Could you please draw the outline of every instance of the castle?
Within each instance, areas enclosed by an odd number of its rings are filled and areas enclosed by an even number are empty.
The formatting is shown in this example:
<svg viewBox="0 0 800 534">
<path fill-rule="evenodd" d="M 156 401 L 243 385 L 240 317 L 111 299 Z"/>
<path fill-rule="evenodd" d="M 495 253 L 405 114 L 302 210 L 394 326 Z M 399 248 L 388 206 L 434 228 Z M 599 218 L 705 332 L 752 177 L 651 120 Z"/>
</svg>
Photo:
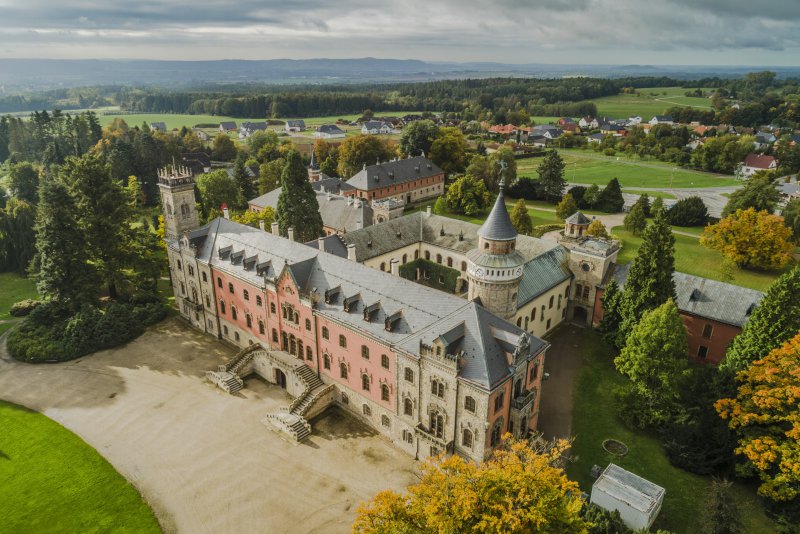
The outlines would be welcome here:
<svg viewBox="0 0 800 534">
<path fill-rule="evenodd" d="M 333 235 L 308 245 L 294 241 L 292 228 L 286 237 L 278 236 L 276 225 L 269 232 L 219 218 L 199 227 L 193 195 L 193 179 L 187 170 L 160 171 L 159 186 L 165 213 L 165 237 L 176 302 L 181 315 L 198 329 L 242 348 L 234 360 L 209 373 L 209 378 L 230 392 L 243 387 L 242 377 L 253 372 L 284 388 L 297 399 L 284 412 L 266 415 L 265 421 L 301 440 L 311 431 L 307 421 L 333 403 L 351 412 L 417 459 L 447 451 L 475 460 L 484 459 L 506 431 L 521 437 L 537 427 L 543 364 L 549 344 L 536 335 L 573 316 L 589 321 L 591 307 L 569 297 L 575 293 L 576 280 L 600 279 L 616 255 L 615 247 L 577 234 L 567 236 L 573 249 L 515 233 L 501 193 L 485 223 L 481 227 L 426 213 L 414 213 L 339 236 Z M 438 263 L 459 267 L 461 290 L 467 292 L 466 299 L 398 277 L 400 264 L 435 256 Z M 583 272 L 573 276 L 571 267 Z"/>
</svg>

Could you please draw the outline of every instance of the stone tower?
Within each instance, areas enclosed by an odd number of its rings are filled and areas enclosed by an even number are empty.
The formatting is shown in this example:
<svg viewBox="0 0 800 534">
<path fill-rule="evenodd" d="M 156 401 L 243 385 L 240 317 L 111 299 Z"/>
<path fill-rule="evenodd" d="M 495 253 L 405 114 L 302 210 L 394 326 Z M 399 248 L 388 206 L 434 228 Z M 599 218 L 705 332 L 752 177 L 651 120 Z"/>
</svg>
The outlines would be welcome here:
<svg viewBox="0 0 800 534">
<path fill-rule="evenodd" d="M 308 169 L 308 177 L 311 182 L 319 181 L 321 177 L 321 173 L 320 168 L 316 160 L 315 151 L 312 146 L 310 163 Z"/>
<path fill-rule="evenodd" d="M 199 218 L 196 206 L 194 189 L 195 183 L 190 169 L 174 165 L 170 168 L 165 168 L 158 171 L 158 182 L 164 214 L 165 238 L 170 239 L 176 239 L 182 235 L 184 231 L 196 229 L 199 225 Z"/>
<path fill-rule="evenodd" d="M 517 312 L 517 296 L 523 273 L 524 258 L 516 249 L 517 232 L 511 222 L 504 200 L 504 183 L 501 179 L 500 191 L 491 213 L 478 231 L 478 248 L 472 250 L 467 253 L 467 275 L 469 284 L 468 298 L 472 300 L 479 297 L 482 305 L 496 315 L 511 321 Z"/>
</svg>

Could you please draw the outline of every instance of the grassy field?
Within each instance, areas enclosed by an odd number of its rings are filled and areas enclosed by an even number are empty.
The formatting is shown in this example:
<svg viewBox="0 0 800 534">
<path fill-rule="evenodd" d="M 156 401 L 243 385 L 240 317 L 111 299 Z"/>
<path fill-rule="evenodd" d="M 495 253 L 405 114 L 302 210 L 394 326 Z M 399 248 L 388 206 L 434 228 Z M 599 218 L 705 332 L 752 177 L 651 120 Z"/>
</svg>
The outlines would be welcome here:
<svg viewBox="0 0 800 534">
<path fill-rule="evenodd" d="M 734 268 L 733 280 L 724 280 L 720 268 L 723 262 L 723 256 L 717 251 L 708 249 L 700 244 L 697 237 L 675 235 L 675 269 L 678 271 L 715 280 L 719 280 L 761 291 L 765 291 L 769 284 L 779 276 L 782 272 L 765 272 L 745 270 Z M 623 247 L 618 256 L 618 263 L 623 264 L 634 259 L 642 241 L 642 237 L 633 235 L 620 225 L 610 231 L 623 242 Z M 699 232 L 701 229 L 690 229 L 680 228 L 681 231 L 687 231 L 691 233 Z"/>
<path fill-rule="evenodd" d="M 659 197 L 663 199 L 674 199 L 678 198 L 673 194 L 659 191 L 646 190 L 642 190 L 623 188 L 623 192 L 625 193 L 641 195 L 646 194 L 652 199 L 656 197 Z"/>
<path fill-rule="evenodd" d="M 641 116 L 646 122 L 654 115 L 663 114 L 668 108 L 678 106 L 687 106 L 710 110 L 710 102 L 708 98 L 696 97 L 687 97 L 683 94 L 689 89 L 678 87 L 658 87 L 654 88 L 644 88 L 638 89 L 639 94 L 622 94 L 589 100 L 597 105 L 598 115 L 614 118 L 626 118 L 632 116 Z"/>
<path fill-rule="evenodd" d="M 718 175 L 677 167 L 658 161 L 639 161 L 619 156 L 610 157 L 590 151 L 559 149 L 565 164 L 564 178 L 571 183 L 606 185 L 610 179 L 616 177 L 624 188 L 696 188 L 733 186 L 742 184 L 732 177 L 723 177 Z M 538 178 L 537 168 L 542 160 L 536 158 L 531 158 L 517 161 L 517 175 Z"/>
<path fill-rule="evenodd" d="M 571 479 L 578 481 L 584 491 L 590 491 L 592 483 L 590 472 L 593 465 L 605 466 L 612 462 L 666 488 L 666 493 L 662 510 L 653 528 L 667 529 L 678 534 L 699 532 L 699 519 L 707 489 L 712 479 L 692 474 L 670 465 L 658 441 L 645 433 L 632 431 L 618 419 L 616 401 L 613 391 L 624 384 L 625 378 L 613 369 L 612 354 L 599 335 L 591 330 L 586 330 L 574 341 L 585 363 L 576 380 L 573 391 L 573 434 L 575 438 L 572 451 L 576 461 L 567 468 Z M 753 490 L 741 484 L 733 485 L 733 493 L 744 523 L 744 533 L 775 533 L 775 526 L 765 514 Z M 602 441 L 610 438 L 617 439 L 629 446 L 629 453 L 623 457 L 612 456 L 602 448 Z"/>
<path fill-rule="evenodd" d="M 9 311 L 12 304 L 21 300 L 28 299 L 37 299 L 38 295 L 35 288 L 35 284 L 32 279 L 22 277 L 15 273 L 0 273 L 0 320 L 4 320 L 10 317 Z"/>
<path fill-rule="evenodd" d="M 0 523 L 4 532 L 104 532 L 157 533 L 162 531 L 155 517 L 136 489 L 93 449 L 73 433 L 41 414 L 0 400 L 0 480 Z"/>
</svg>

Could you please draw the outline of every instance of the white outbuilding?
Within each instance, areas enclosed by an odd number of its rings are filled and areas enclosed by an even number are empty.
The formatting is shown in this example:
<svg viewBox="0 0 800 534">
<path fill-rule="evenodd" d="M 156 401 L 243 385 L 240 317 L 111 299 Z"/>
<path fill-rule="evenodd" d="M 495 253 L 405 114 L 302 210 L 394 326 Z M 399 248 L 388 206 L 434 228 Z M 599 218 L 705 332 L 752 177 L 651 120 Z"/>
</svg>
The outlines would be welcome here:
<svg viewBox="0 0 800 534">
<path fill-rule="evenodd" d="M 635 530 L 648 528 L 653 524 L 661 509 L 666 490 L 655 484 L 612 463 L 608 465 L 592 486 L 591 503 L 609 511 L 618 510 L 622 520 L 628 527 Z"/>
</svg>

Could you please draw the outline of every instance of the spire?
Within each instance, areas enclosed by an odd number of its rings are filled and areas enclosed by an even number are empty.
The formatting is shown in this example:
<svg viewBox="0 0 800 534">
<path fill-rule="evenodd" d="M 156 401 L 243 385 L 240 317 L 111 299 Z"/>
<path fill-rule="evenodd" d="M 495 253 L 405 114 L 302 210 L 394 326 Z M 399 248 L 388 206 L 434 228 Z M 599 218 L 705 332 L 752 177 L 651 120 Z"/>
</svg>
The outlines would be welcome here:
<svg viewBox="0 0 800 534">
<path fill-rule="evenodd" d="M 486 239 L 500 241 L 507 241 L 515 239 L 518 234 L 511 221 L 504 199 L 504 189 L 505 185 L 504 178 L 501 177 L 499 185 L 499 193 L 491 212 L 477 233 L 480 236 Z"/>
<path fill-rule="evenodd" d="M 311 155 L 310 166 L 309 166 L 311 170 L 317 170 L 318 166 L 316 162 L 315 151 L 312 147 Z"/>
</svg>

